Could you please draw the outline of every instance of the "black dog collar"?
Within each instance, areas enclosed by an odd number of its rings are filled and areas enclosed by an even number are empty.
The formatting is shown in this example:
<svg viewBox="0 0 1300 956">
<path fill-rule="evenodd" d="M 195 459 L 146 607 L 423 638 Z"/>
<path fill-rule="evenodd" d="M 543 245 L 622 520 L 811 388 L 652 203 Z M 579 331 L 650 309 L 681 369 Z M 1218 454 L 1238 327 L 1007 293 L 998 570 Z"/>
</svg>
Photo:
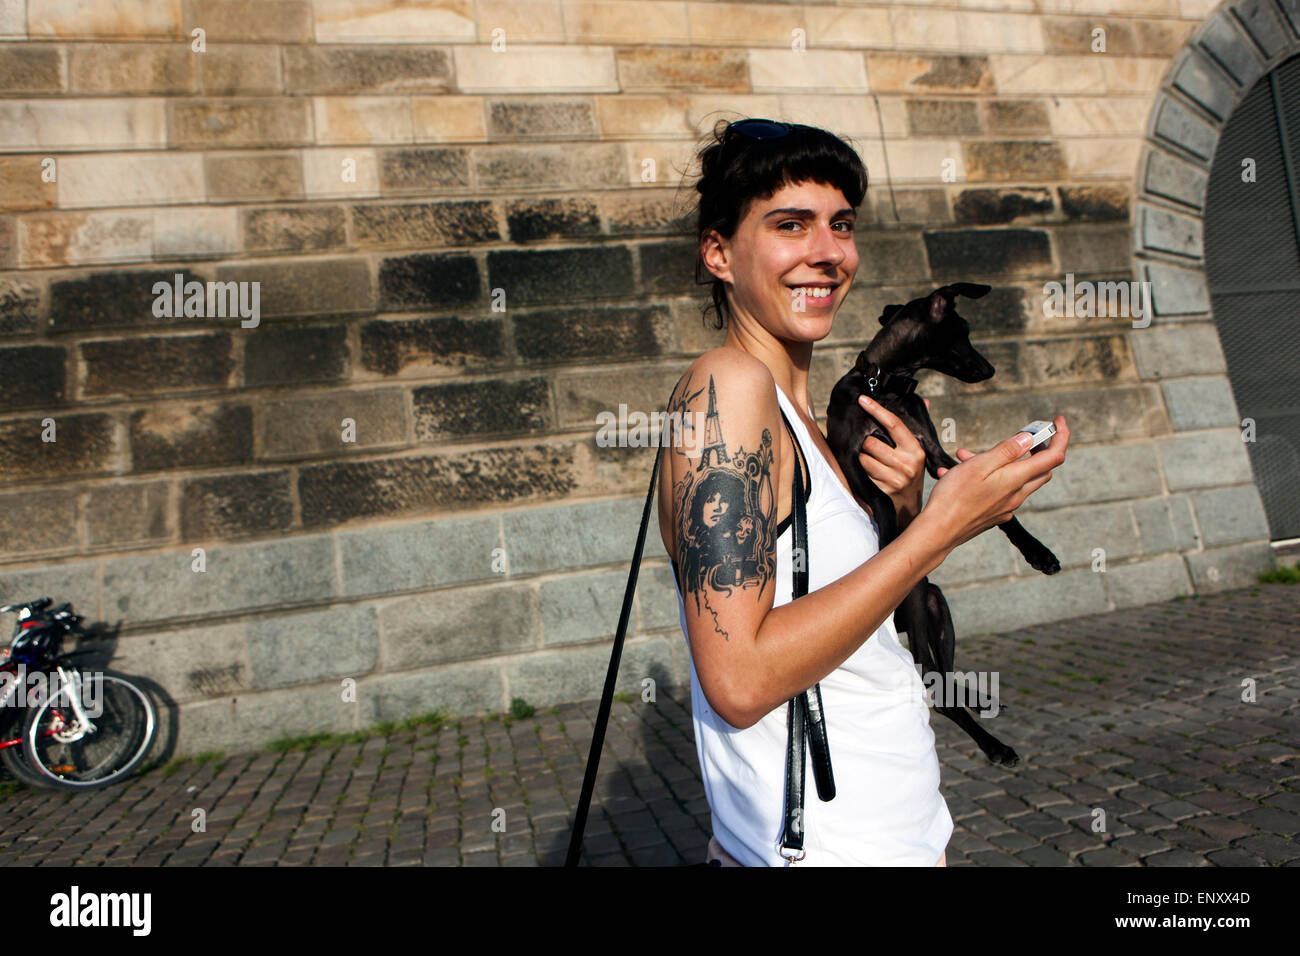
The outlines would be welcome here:
<svg viewBox="0 0 1300 956">
<path fill-rule="evenodd" d="M 917 380 L 904 372 L 883 372 L 877 362 L 871 362 L 872 371 L 868 373 L 867 390 L 869 395 L 874 396 L 886 392 L 891 392 L 899 394 L 909 394 L 915 391 Z"/>
</svg>

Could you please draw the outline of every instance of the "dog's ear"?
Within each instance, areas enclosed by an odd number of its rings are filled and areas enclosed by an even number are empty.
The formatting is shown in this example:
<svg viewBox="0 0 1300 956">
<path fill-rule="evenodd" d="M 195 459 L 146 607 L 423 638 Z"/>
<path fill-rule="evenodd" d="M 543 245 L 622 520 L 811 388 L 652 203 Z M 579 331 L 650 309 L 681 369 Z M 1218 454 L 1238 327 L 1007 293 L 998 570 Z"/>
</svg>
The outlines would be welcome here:
<svg viewBox="0 0 1300 956">
<path fill-rule="evenodd" d="M 949 287 L 956 293 L 971 298 L 979 298 L 984 296 L 991 290 L 991 286 L 986 284 L 962 282 L 958 282 Z"/>
<path fill-rule="evenodd" d="M 882 327 L 886 325 L 891 321 L 895 314 L 904 308 L 904 304 L 887 304 L 884 308 L 878 320 Z"/>
</svg>

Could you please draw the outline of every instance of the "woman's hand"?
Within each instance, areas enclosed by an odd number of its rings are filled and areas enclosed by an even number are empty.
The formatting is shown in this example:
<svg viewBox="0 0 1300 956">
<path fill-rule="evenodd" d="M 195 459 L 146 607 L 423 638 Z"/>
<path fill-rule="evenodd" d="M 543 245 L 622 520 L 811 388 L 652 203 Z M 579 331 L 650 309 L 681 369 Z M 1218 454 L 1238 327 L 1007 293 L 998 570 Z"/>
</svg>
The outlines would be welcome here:
<svg viewBox="0 0 1300 956">
<path fill-rule="evenodd" d="M 864 440 L 859 458 L 860 465 L 875 484 L 887 493 L 893 503 L 898 519 L 898 531 L 902 531 L 921 510 L 926 456 L 923 448 L 907 426 L 894 414 L 865 394 L 860 397 L 860 405 L 888 431 L 896 446 L 891 447 L 881 439 L 871 436 Z M 929 399 L 923 399 L 928 410 Z"/>
<path fill-rule="evenodd" d="M 1052 478 L 1051 470 L 1064 462 L 1071 435 L 1063 417 L 1058 415 L 1054 420 L 1056 432 L 1047 445 L 1035 454 L 1026 456 L 1026 450 L 1016 436 L 1006 439 L 985 452 L 976 455 L 963 447 L 957 451 L 958 464 L 950 468 L 938 468 L 939 479 L 931 491 L 924 514 L 948 549 L 954 548 L 991 527 L 1007 522 L 1028 496 Z"/>
</svg>

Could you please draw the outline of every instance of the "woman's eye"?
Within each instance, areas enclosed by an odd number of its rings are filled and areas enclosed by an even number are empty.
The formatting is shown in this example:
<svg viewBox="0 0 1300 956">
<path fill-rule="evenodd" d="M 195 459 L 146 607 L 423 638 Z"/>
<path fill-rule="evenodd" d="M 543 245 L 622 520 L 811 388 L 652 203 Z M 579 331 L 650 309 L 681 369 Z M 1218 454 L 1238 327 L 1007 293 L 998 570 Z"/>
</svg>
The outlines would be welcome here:
<svg viewBox="0 0 1300 956">
<path fill-rule="evenodd" d="M 843 225 L 849 227 L 842 232 L 850 232 L 854 231 L 854 222 L 850 220 L 838 220 L 835 225 Z M 786 225 L 792 225 L 803 226 L 798 220 L 788 220 L 779 224 L 778 229 L 785 231 Z"/>
</svg>

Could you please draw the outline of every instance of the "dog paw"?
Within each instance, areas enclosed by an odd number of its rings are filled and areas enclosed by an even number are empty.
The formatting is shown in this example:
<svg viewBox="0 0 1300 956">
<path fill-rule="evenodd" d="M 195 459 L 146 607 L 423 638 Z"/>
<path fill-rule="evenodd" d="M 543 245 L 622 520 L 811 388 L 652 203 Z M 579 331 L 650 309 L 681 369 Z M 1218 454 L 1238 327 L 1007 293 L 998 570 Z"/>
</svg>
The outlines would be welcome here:
<svg viewBox="0 0 1300 956">
<path fill-rule="evenodd" d="M 1008 747 L 1001 751 L 996 751 L 989 755 L 992 762 L 1007 767 L 1013 767 L 1018 765 L 1020 761 L 1018 754 L 1012 749 Z"/>
<path fill-rule="evenodd" d="M 1030 564 L 1034 569 L 1046 575 L 1052 575 L 1058 573 L 1061 568 L 1059 562 L 1053 554 L 1047 558 L 1038 560 Z"/>
</svg>

